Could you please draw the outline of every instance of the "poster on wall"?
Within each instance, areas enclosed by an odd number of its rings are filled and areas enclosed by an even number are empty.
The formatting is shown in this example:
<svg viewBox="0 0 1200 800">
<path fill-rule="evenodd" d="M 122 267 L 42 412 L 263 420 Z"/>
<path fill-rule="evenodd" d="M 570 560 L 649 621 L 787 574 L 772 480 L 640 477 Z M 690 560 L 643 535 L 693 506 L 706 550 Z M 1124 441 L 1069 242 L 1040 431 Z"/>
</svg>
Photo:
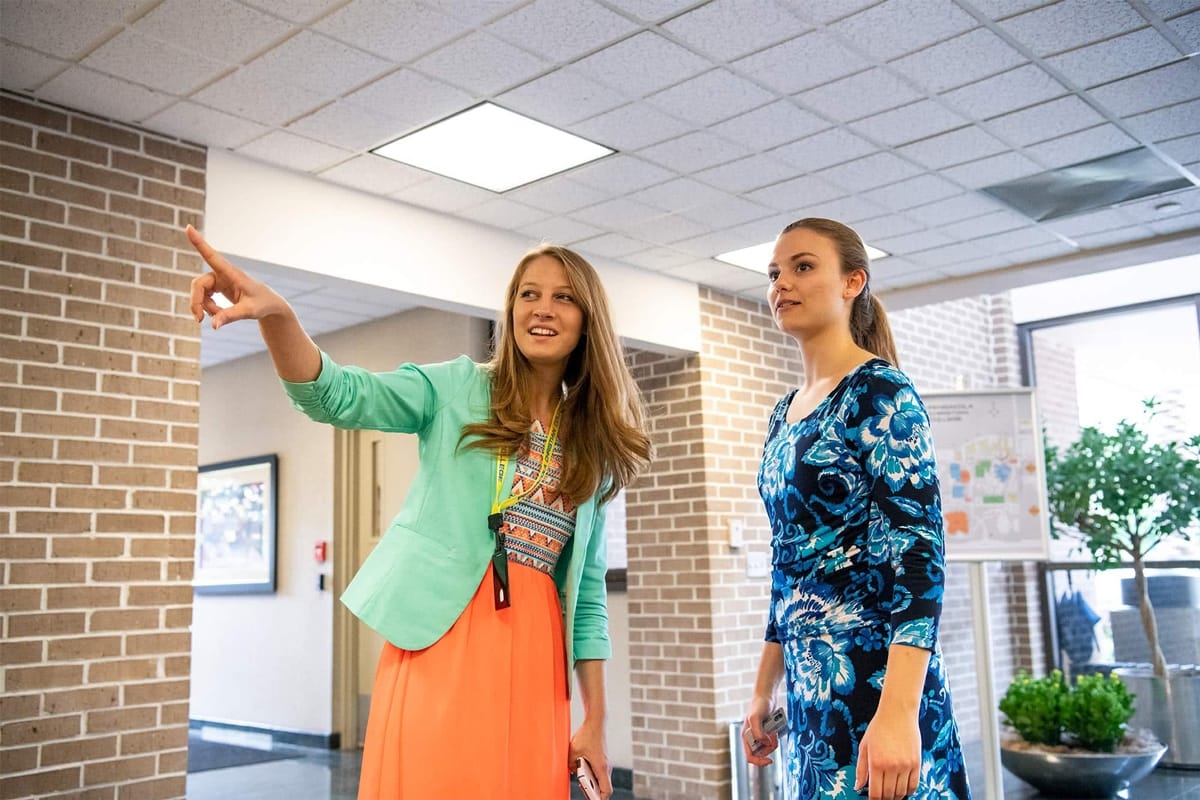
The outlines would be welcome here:
<svg viewBox="0 0 1200 800">
<path fill-rule="evenodd" d="M 926 393 L 921 394 L 929 414 L 941 488 L 947 560 L 971 561 L 1048 560 L 1049 551 L 1049 521 L 1046 498 L 1042 439 L 1032 388 L 968 392 Z"/>
<path fill-rule="evenodd" d="M 276 555 L 277 455 L 262 456 L 201 466 L 199 472 L 197 527 L 195 549 L 194 592 L 202 594 L 270 593 L 276 590 Z"/>
</svg>

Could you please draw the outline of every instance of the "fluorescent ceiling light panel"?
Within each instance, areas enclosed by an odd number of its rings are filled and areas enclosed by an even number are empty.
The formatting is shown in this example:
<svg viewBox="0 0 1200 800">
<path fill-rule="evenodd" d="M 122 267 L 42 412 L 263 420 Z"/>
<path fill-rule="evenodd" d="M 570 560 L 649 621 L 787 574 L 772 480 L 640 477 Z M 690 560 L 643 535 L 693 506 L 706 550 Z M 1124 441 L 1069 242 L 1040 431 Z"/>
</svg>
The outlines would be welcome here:
<svg viewBox="0 0 1200 800">
<path fill-rule="evenodd" d="M 774 250 L 775 239 L 764 243 L 728 252 L 715 256 L 715 259 L 742 268 L 766 274 Z M 873 262 L 888 256 L 890 254 L 869 245 L 865 245 L 868 256 Z"/>
<path fill-rule="evenodd" d="M 489 103 L 485 102 L 375 149 L 376 154 L 413 166 L 496 192 L 502 192 L 597 159 L 615 151 Z"/>
</svg>

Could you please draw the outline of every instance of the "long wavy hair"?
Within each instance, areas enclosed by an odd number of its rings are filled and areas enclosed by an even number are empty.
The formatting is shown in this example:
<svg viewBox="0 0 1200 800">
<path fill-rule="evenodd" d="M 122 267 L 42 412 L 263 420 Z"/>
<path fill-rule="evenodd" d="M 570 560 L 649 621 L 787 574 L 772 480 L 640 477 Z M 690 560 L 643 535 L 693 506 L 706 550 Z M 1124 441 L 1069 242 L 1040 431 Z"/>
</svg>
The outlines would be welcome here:
<svg viewBox="0 0 1200 800">
<path fill-rule="evenodd" d="M 799 229 L 809 230 L 824 236 L 833 243 L 839 255 L 842 275 L 848 275 L 857 270 L 862 270 L 866 277 L 863 289 L 853 302 L 849 322 L 851 334 L 855 344 L 898 367 L 899 362 L 893 337 L 884 307 L 871 290 L 869 257 L 862 239 L 852 228 L 838 221 L 822 218 L 804 218 L 788 224 L 780 235 Z"/>
<path fill-rule="evenodd" d="M 564 457 L 560 490 L 577 504 L 601 490 L 600 503 L 606 503 L 633 480 L 650 459 L 651 443 L 645 428 L 645 411 L 640 393 L 624 361 L 622 347 L 613 326 L 606 293 L 593 266 L 569 248 L 546 244 L 529 251 L 518 263 L 507 290 L 503 315 L 497 327 L 495 352 L 488 366 L 492 376 L 490 420 L 463 426 L 462 438 L 474 437 L 466 446 L 512 455 L 528 447 L 532 416 L 529 403 L 530 363 L 518 348 L 513 331 L 513 314 L 519 286 L 530 263 L 540 256 L 550 256 L 562 264 L 575 299 L 583 314 L 582 334 L 579 343 L 569 357 L 563 380 L 566 392 L 561 402 L 560 436 Z"/>
</svg>

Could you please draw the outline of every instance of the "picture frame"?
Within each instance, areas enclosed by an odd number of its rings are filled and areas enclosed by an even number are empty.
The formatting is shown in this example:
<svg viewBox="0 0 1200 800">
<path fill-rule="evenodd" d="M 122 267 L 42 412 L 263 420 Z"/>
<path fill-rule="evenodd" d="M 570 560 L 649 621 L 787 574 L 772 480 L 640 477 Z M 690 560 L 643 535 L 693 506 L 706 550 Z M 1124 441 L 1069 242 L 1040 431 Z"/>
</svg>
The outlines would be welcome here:
<svg viewBox="0 0 1200 800">
<path fill-rule="evenodd" d="M 270 454 L 200 466 L 198 480 L 198 502 L 193 587 L 196 594 L 272 593 L 276 591 L 278 455 Z"/>
</svg>

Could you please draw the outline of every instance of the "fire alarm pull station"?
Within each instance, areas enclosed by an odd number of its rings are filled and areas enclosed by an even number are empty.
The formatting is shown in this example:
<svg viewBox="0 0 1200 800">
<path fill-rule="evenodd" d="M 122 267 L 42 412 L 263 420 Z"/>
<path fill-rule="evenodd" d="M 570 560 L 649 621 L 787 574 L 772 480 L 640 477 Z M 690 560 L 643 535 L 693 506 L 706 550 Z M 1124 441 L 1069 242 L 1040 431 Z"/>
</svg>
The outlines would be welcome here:
<svg viewBox="0 0 1200 800">
<path fill-rule="evenodd" d="M 328 543 L 325 541 L 319 541 L 314 546 L 314 558 L 317 563 L 326 563 L 328 556 Z"/>
</svg>

